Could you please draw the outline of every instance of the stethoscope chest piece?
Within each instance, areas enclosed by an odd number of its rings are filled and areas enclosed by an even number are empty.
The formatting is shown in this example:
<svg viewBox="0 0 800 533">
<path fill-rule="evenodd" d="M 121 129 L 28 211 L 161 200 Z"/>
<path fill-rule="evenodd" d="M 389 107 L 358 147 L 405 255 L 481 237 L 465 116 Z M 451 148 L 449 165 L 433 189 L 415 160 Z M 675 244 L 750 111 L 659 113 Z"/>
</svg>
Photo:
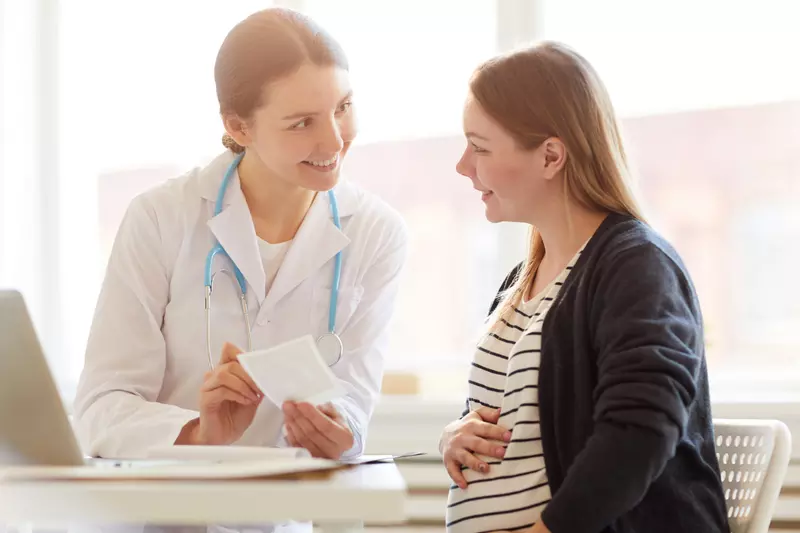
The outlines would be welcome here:
<svg viewBox="0 0 800 533">
<path fill-rule="evenodd" d="M 341 359 L 343 352 L 343 344 L 341 338 L 335 333 L 326 333 L 317 338 L 317 346 L 324 362 L 330 367 L 336 365 Z"/>
</svg>

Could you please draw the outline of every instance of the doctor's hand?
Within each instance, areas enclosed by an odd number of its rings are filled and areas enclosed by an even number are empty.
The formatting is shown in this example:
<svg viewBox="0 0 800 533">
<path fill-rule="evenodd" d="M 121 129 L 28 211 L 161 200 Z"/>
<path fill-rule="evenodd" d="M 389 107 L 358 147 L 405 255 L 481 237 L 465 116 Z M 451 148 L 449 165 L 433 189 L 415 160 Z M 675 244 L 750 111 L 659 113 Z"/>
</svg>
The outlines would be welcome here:
<svg viewBox="0 0 800 533">
<path fill-rule="evenodd" d="M 334 459 L 339 459 L 343 453 L 353 447 L 354 437 L 346 421 L 330 403 L 317 407 L 305 402 L 284 402 L 283 409 L 288 442 L 291 446 L 305 448 L 315 457 Z"/>
<path fill-rule="evenodd" d="M 227 445 L 237 441 L 251 425 L 263 395 L 237 360 L 242 351 L 233 345 L 226 343 L 218 367 L 205 374 L 205 380 L 201 388 L 200 407 L 200 418 L 187 424 L 175 444 Z"/>
<path fill-rule="evenodd" d="M 462 471 L 462 466 L 484 473 L 488 472 L 489 466 L 473 454 L 479 454 L 492 457 L 503 458 L 505 451 L 505 447 L 502 443 L 510 441 L 511 432 L 498 425 L 500 410 L 481 407 L 462 418 L 453 422 L 445 427 L 440 442 L 440 448 L 448 474 L 455 483 L 462 489 L 466 489 L 467 483 Z"/>
</svg>

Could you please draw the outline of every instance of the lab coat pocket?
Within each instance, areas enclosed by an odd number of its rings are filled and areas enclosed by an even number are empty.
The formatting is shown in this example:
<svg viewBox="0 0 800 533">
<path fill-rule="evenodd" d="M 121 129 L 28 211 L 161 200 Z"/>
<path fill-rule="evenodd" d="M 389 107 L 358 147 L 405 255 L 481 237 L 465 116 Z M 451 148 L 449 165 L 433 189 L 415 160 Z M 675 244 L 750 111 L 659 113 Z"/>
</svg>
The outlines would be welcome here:
<svg viewBox="0 0 800 533">
<path fill-rule="evenodd" d="M 362 286 L 340 287 L 338 298 L 335 328 L 337 333 L 340 334 L 344 331 L 354 314 L 362 298 L 364 290 Z M 331 287 L 318 286 L 314 290 L 311 320 L 313 329 L 315 335 L 320 335 L 328 331 L 328 321 L 331 293 Z"/>
</svg>

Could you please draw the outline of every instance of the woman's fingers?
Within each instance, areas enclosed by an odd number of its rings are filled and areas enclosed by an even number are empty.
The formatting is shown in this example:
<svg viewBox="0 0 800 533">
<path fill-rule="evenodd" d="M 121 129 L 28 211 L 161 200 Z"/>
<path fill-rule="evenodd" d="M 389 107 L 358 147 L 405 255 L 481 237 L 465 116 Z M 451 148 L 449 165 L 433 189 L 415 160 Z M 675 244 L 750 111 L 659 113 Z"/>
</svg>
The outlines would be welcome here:
<svg viewBox="0 0 800 533">
<path fill-rule="evenodd" d="M 472 412 L 477 414 L 483 421 L 495 424 L 499 421 L 500 409 L 496 409 L 482 406 Z"/>
<path fill-rule="evenodd" d="M 467 424 L 470 433 L 479 437 L 490 440 L 501 441 L 507 442 L 511 440 L 511 432 L 504 428 L 495 424 L 476 420 L 474 420 Z"/>
<path fill-rule="evenodd" d="M 464 466 L 472 470 L 483 473 L 488 472 L 489 468 L 487 464 L 476 457 L 471 453 L 465 449 L 462 448 L 455 451 L 455 460 Z"/>
<path fill-rule="evenodd" d="M 462 489 L 467 489 L 467 483 L 459 464 L 453 460 L 445 460 L 445 466 L 447 471 L 449 475 L 455 484 Z"/>
<path fill-rule="evenodd" d="M 482 407 L 471 413 L 454 427 L 448 426 L 443 434 L 447 441 L 444 454 L 444 461 L 447 472 L 453 481 L 464 490 L 468 486 L 462 468 L 466 468 L 486 474 L 489 470 L 489 464 L 481 459 L 477 455 L 501 459 L 505 456 L 506 448 L 502 443 L 511 441 L 511 432 L 497 424 L 500 418 L 500 410 Z"/>
<path fill-rule="evenodd" d="M 479 454 L 499 458 L 503 458 L 506 450 L 505 447 L 491 442 L 483 438 L 473 435 L 463 435 L 458 444 L 471 451 Z"/>
</svg>

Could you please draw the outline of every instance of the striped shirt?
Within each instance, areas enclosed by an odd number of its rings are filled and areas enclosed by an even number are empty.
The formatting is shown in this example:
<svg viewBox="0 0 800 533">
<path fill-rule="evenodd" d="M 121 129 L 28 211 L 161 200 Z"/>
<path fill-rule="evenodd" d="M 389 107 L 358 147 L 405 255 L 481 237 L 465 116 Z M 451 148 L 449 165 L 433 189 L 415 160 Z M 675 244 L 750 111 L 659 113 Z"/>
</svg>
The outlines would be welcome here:
<svg viewBox="0 0 800 533">
<path fill-rule="evenodd" d="M 551 497 L 544 460 L 539 422 L 538 380 L 544 318 L 580 255 L 580 250 L 564 270 L 544 289 L 530 301 L 524 302 L 505 318 L 480 342 L 472 364 L 469 382 L 469 406 L 472 411 L 482 406 L 501 410 L 500 425 L 511 430 L 512 436 L 502 460 L 486 457 L 481 457 L 489 466 L 489 472 L 484 474 L 470 470 L 463 471 L 469 486 L 465 491 L 453 485 L 450 490 L 446 516 L 448 533 L 470 533 L 508 531 L 529 527 L 536 523 Z"/>
</svg>

